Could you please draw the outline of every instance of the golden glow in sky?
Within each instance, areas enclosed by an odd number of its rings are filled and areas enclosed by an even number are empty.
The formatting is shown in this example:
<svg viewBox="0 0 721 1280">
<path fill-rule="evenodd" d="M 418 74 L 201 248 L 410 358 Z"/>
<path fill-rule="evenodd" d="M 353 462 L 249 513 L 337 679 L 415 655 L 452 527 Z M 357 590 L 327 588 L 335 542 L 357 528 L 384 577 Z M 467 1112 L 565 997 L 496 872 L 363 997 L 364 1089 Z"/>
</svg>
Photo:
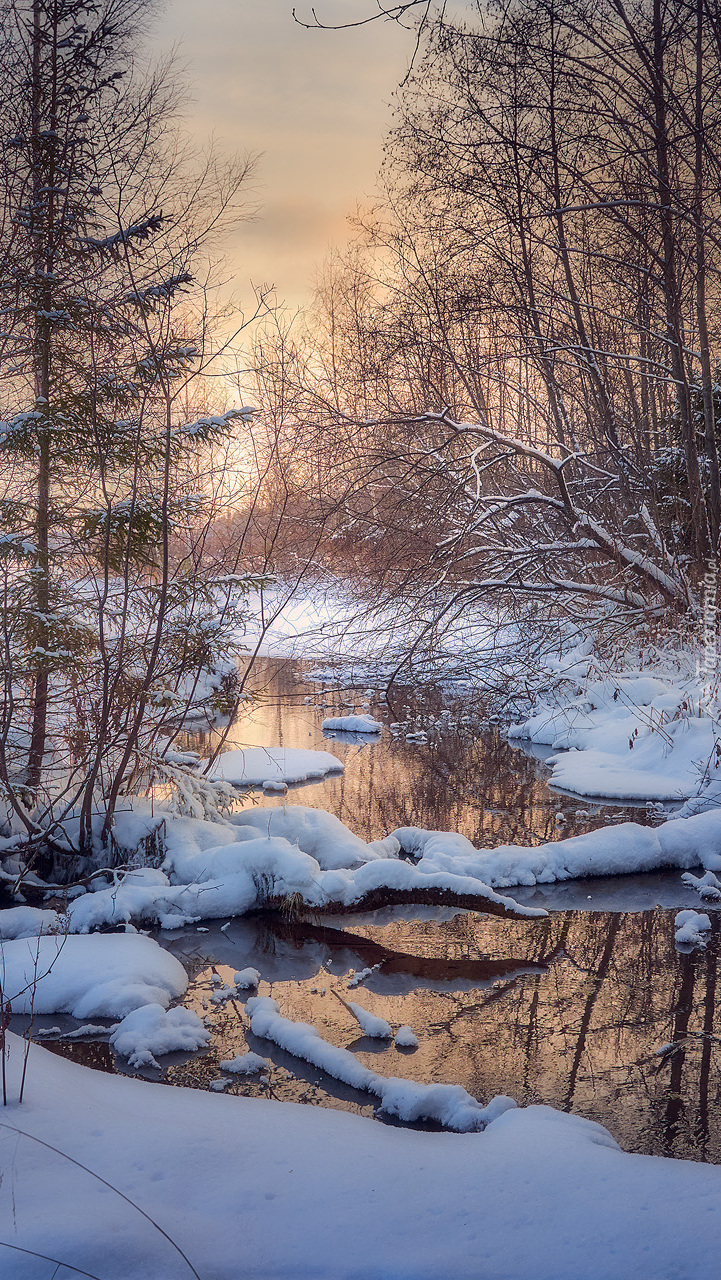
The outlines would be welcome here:
<svg viewBox="0 0 721 1280">
<path fill-rule="evenodd" d="M 261 153 L 253 190 L 260 208 L 257 221 L 242 228 L 227 251 L 242 299 L 251 285 L 276 285 L 279 301 L 294 308 L 305 303 L 315 273 L 332 245 L 346 244 L 352 233 L 345 219 L 372 196 L 385 132 L 391 120 L 391 97 L 407 66 L 415 42 L 413 33 L 387 21 L 345 31 L 306 30 L 293 21 L 291 0 L 169 0 L 155 27 L 158 50 L 166 51 L 175 45 L 187 72 L 193 99 L 187 124 L 201 142 L 213 134 L 225 150 Z M 371 13 L 373 0 L 318 0 L 317 15 L 328 22 L 341 22 Z M 311 0 L 298 0 L 298 15 L 310 19 Z"/>
</svg>

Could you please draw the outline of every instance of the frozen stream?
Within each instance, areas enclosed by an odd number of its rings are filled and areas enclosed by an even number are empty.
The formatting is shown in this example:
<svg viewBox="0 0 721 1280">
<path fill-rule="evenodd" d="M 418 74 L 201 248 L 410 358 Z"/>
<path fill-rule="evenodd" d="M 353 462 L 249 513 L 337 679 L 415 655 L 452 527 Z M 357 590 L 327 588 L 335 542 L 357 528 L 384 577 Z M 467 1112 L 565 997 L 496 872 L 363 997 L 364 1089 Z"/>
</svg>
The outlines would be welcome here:
<svg viewBox="0 0 721 1280">
<path fill-rule="evenodd" d="M 271 1063 L 267 1079 L 228 1077 L 227 1090 L 373 1114 L 374 1101 L 250 1034 L 241 999 L 212 1003 L 213 981 L 232 982 L 233 972 L 252 963 L 262 974 L 260 994 L 273 994 L 285 1016 L 310 1022 L 332 1043 L 353 1049 L 365 1065 L 385 1075 L 460 1084 L 481 1100 L 506 1092 L 520 1103 L 543 1102 L 601 1121 L 626 1149 L 718 1161 L 721 1157 L 719 1038 L 716 1019 L 719 917 L 711 912 L 713 930 L 707 950 L 680 955 L 674 946 L 673 909 L 700 904 L 675 874 L 576 882 L 513 892 L 519 900 L 550 908 L 548 920 L 528 921 L 418 908 L 314 921 L 257 916 L 156 936 L 187 965 L 192 981 L 184 1003 L 208 1019 L 214 1035 L 208 1052 L 164 1057 L 163 1079 L 204 1089 L 222 1078 L 219 1062 L 252 1049 Z M 512 748 L 461 701 L 400 691 L 390 712 L 371 689 L 338 691 L 299 679 L 297 664 L 267 662 L 262 669 L 263 698 L 231 731 L 225 745 L 316 746 L 339 755 L 346 774 L 294 790 L 287 801 L 329 809 L 366 840 L 377 838 L 401 824 L 460 831 L 478 844 L 535 843 L 627 817 L 643 818 L 641 811 L 585 804 L 547 789 L 542 763 Z M 374 744 L 323 737 L 323 717 L 364 710 L 401 727 Z M 355 1001 L 396 1026 L 409 1023 L 421 1042 L 414 1052 L 365 1038 L 337 995 Z M 105 1043 L 64 1043 L 50 1046 L 107 1071 L 124 1067 Z M 280 797 L 244 796 L 242 805 L 284 803 Z M 348 988 L 352 972 L 373 969 L 360 985 Z M 212 735 L 193 739 L 197 749 L 210 750 Z M 54 1016 L 37 1024 L 77 1025 Z M 428 741 L 406 740 L 426 729 Z"/>
</svg>

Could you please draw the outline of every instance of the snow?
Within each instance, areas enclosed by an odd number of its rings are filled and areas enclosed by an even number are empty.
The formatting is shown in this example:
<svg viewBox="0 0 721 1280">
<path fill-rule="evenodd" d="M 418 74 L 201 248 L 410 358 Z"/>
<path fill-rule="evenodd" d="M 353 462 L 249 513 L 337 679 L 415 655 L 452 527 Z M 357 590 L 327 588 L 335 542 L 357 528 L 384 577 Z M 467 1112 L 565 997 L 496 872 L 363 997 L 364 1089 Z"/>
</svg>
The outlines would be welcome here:
<svg viewBox="0 0 721 1280">
<path fill-rule="evenodd" d="M 353 971 L 350 976 L 347 985 L 349 989 L 360 985 L 378 969 L 380 968 L 380 963 L 370 967 L 366 967 L 361 970 Z"/>
<path fill-rule="evenodd" d="M 62 931 L 62 920 L 56 911 L 21 906 L 0 911 L 0 939 L 17 939 L 55 933 Z"/>
<path fill-rule="evenodd" d="M 308 907 L 352 906 L 367 894 L 386 889 L 422 893 L 426 890 L 448 890 L 502 905 L 507 911 L 531 917 L 546 914 L 542 908 L 517 907 L 512 899 L 501 896 L 467 869 L 452 874 L 426 866 L 418 869 L 398 858 L 400 843 L 394 836 L 367 844 L 331 814 L 301 806 L 257 807 L 233 816 L 229 821 L 212 822 L 189 818 L 175 818 L 155 808 L 155 821 L 165 816 L 167 857 L 161 869 L 146 868 L 112 875 L 110 885 L 94 881 L 87 892 L 69 904 L 65 926 L 72 933 L 86 933 L 102 925 L 158 922 L 162 928 L 174 929 L 206 919 L 229 918 L 292 898 Z"/>
<path fill-rule="evenodd" d="M 333 1045 L 323 1039 L 315 1027 L 305 1023 L 292 1021 L 280 1015 L 278 1002 L 269 997 L 253 997 L 245 1003 L 253 1034 L 271 1040 L 286 1051 L 318 1067 L 335 1078 L 359 1090 L 371 1093 L 380 1099 L 380 1111 L 406 1121 L 432 1120 L 456 1132 L 474 1132 L 482 1130 L 490 1119 L 489 1111 L 460 1085 L 446 1084 L 421 1084 L 395 1077 L 384 1077 L 363 1066 L 351 1051 Z M 496 1110 L 505 1103 L 508 1107 L 516 1107 L 511 1099 L 496 1100 Z M 365 1010 L 360 1010 L 360 1014 L 368 1016 Z"/>
<path fill-rule="evenodd" d="M 393 1031 L 386 1020 L 373 1014 L 354 1002 L 350 1001 L 343 1001 L 344 1006 L 353 1014 L 365 1036 L 380 1039 L 393 1039 Z"/>
<path fill-rule="evenodd" d="M 73 1040 L 91 1037 L 95 1039 L 106 1037 L 111 1029 L 102 1024 L 87 1023 L 82 1025 L 74 1030 L 64 1030 L 56 1026 L 48 1028 L 35 1027 L 32 1034 L 35 1039 L 61 1038 L 67 1040 Z"/>
<path fill-rule="evenodd" d="M 224 781 L 239 787 L 268 787 L 272 784 L 284 784 L 291 785 L 324 778 L 329 775 L 344 772 L 344 766 L 341 760 L 327 752 L 307 748 L 275 747 L 249 747 L 230 750 L 220 755 L 212 765 L 208 775 L 214 781 Z"/>
<path fill-rule="evenodd" d="M 406 1048 L 414 1048 L 418 1047 L 419 1042 L 417 1037 L 410 1026 L 404 1025 L 399 1028 L 395 1035 L 394 1042 L 397 1047 Z"/>
<path fill-rule="evenodd" d="M 382 858 L 397 858 L 400 846 L 393 836 L 378 841 L 367 843 L 353 833 L 334 815 L 322 810 L 300 805 L 285 805 L 281 807 L 255 807 L 232 816 L 231 823 L 237 830 L 239 839 L 266 836 L 282 837 L 314 858 L 322 869 L 355 868 L 366 862 Z"/>
<path fill-rule="evenodd" d="M 687 945 L 693 947 L 705 947 L 707 940 L 706 935 L 711 929 L 711 923 L 708 915 L 691 910 L 682 910 L 676 914 L 674 923 L 675 933 L 675 941 L 677 945 Z"/>
<path fill-rule="evenodd" d="M 195 1013 L 182 1007 L 174 1008 L 166 1012 L 162 1005 L 153 1003 L 139 1007 L 127 1014 L 110 1035 L 110 1044 L 120 1056 L 128 1058 L 130 1067 L 137 1068 L 145 1066 L 158 1067 L 156 1056 L 176 1051 L 194 1051 L 207 1046 L 210 1040 L 210 1033 Z"/>
<path fill-rule="evenodd" d="M 701 898 L 707 901 L 721 901 L 721 882 L 712 872 L 708 871 L 701 877 L 697 877 L 688 872 L 683 874 L 681 879 L 687 886 L 696 890 Z"/>
<path fill-rule="evenodd" d="M 242 1055 L 238 1055 L 232 1059 L 220 1062 L 220 1069 L 231 1074 L 244 1075 L 253 1075 L 268 1071 L 269 1065 L 267 1060 L 252 1052 L 248 1052 Z"/>
<path fill-rule="evenodd" d="M 235 972 L 234 977 L 234 982 L 237 989 L 242 990 L 257 988 L 261 978 L 260 972 L 256 969 L 252 967 L 248 967 L 240 971 Z"/>
<path fill-rule="evenodd" d="M 368 714 L 350 714 L 350 715 L 326 718 L 322 723 L 322 730 L 326 732 L 339 731 L 374 735 L 382 733 L 383 724 Z"/>
<path fill-rule="evenodd" d="M 674 818 L 654 828 L 627 822 L 531 848 L 516 845 L 502 846 L 492 850 L 478 850 L 464 837 L 456 833 L 430 832 L 411 827 L 397 829 L 393 834 L 405 852 L 418 859 L 417 871 L 476 877 L 495 889 L 523 885 L 527 886 L 584 877 L 633 874 L 669 867 L 689 868 L 701 865 L 710 869 L 721 869 L 721 809 L 688 818 Z"/>
<path fill-rule="evenodd" d="M 47 936 L 6 941 L 2 947 L 3 995 L 10 1002 L 13 1013 L 69 1013 L 78 1018 L 99 1017 L 120 1018 L 144 1005 L 155 1003 L 167 1007 L 172 999 L 183 996 L 189 981 L 181 963 L 150 938 L 135 934 L 95 934 L 91 936 Z"/>
<path fill-rule="evenodd" d="M 604 670 L 598 660 L 591 657 L 558 663 L 548 673 L 550 687 L 537 699 L 526 719 L 508 729 L 510 741 L 525 740 L 552 747 L 556 753 L 548 758 L 553 786 L 585 796 L 677 802 L 701 792 L 702 799 L 690 799 L 682 812 L 684 817 L 719 804 L 721 797 L 721 778 L 715 749 L 719 730 L 719 706 L 707 704 L 701 677 L 659 667 L 658 672 Z"/>
<path fill-rule="evenodd" d="M 17 1101 L 25 1045 L 10 1035 L 9 1105 L 1 1117 L 12 1146 L 12 1174 L 0 1183 L 2 1240 L 21 1249 L 33 1250 L 109 1280 L 178 1280 L 193 1271 L 176 1250 L 180 1249 L 199 1275 L 219 1280 L 260 1280 L 312 1276 L 314 1280 L 375 1280 L 378 1276 L 416 1280 L 477 1279 L 608 1280 L 715 1279 L 721 1254 L 721 1170 L 713 1165 L 623 1153 L 599 1124 L 545 1107 L 513 1108 L 491 1118 L 482 1134 L 410 1132 L 342 1112 L 165 1086 L 89 1070 L 30 1045 L 24 1104 Z M 3 1248 L 2 1268 L 15 1280 L 39 1280 L 54 1267 Z"/>
</svg>

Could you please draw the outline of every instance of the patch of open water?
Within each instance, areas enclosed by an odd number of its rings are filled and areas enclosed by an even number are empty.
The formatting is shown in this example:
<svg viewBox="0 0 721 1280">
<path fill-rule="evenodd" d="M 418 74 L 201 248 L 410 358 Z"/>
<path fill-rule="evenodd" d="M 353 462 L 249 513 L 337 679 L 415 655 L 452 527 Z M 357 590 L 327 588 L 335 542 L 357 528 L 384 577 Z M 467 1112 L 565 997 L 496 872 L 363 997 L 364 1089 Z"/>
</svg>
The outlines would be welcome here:
<svg viewBox="0 0 721 1280">
<path fill-rule="evenodd" d="M 512 891 L 519 900 L 550 908 L 548 919 L 528 921 L 420 908 L 317 921 L 255 916 L 156 936 L 184 962 L 192 978 L 185 1004 L 207 1019 L 213 1035 L 208 1052 L 165 1057 L 160 1078 L 171 1084 L 207 1088 L 221 1077 L 220 1062 L 250 1049 L 269 1060 L 267 1079 L 228 1077 L 226 1092 L 269 1097 L 374 1114 L 374 1101 L 251 1034 L 241 999 L 212 1003 L 213 978 L 232 983 L 233 972 L 252 964 L 262 975 L 260 994 L 273 994 L 285 1016 L 309 1022 L 333 1043 L 351 1049 L 374 1071 L 429 1082 L 457 1083 L 482 1100 L 507 1092 L 521 1104 L 542 1102 L 601 1121 L 627 1150 L 721 1161 L 721 1078 L 716 1006 L 721 915 L 714 913 L 707 949 L 681 955 L 674 946 L 673 909 L 701 904 L 675 873 L 577 882 Z M 403 691 L 393 709 L 383 707 L 375 691 L 336 690 L 299 681 L 296 664 L 266 663 L 264 698 L 229 733 L 225 745 L 318 746 L 344 760 L 345 774 L 294 790 L 287 801 L 327 808 L 365 839 L 374 839 L 403 824 L 462 832 L 481 847 L 507 842 L 535 843 L 641 813 L 558 796 L 546 784 L 542 763 L 513 749 L 462 700 L 450 701 L 439 691 Z M 327 739 L 319 728 L 323 716 L 363 710 L 404 727 L 374 743 Z M 396 1026 L 410 1024 L 420 1041 L 414 1052 L 364 1037 L 337 995 L 354 1000 Z M 44 1043 L 103 1069 L 123 1069 L 106 1044 Z M 242 796 L 240 804 L 281 804 L 280 797 Z M 359 986 L 347 986 L 353 971 L 374 969 Z M 37 1019 L 38 1025 L 77 1026 L 73 1019 Z M 197 734 L 193 744 L 207 752 L 215 739 Z M 405 741 L 423 726 L 428 742 Z"/>
</svg>

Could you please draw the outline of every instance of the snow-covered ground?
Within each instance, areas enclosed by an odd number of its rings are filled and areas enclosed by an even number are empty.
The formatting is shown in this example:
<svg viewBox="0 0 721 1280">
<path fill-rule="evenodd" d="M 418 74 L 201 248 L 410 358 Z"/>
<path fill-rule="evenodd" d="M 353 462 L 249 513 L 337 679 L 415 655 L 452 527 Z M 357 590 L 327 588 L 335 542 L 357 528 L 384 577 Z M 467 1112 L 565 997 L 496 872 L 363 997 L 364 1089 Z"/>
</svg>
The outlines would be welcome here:
<svg viewBox="0 0 721 1280">
<path fill-rule="evenodd" d="M 592 655 L 578 652 L 547 666 L 547 687 L 522 721 L 509 728 L 509 739 L 548 746 L 557 753 L 547 758 L 553 786 L 580 795 L 621 800 L 682 801 L 701 792 L 715 791 L 715 805 L 721 800 L 721 755 L 717 749 L 721 734 L 721 718 L 717 689 L 709 692 L 708 685 L 682 657 L 657 661 L 645 669 L 609 669 Z M 698 812 L 707 805 L 693 803 L 683 813 Z"/>
<path fill-rule="evenodd" d="M 714 1166 L 623 1153 L 600 1125 L 544 1107 L 506 1110 L 478 1134 L 426 1133 L 385 1127 L 360 1117 L 316 1108 L 155 1085 L 94 1072 L 31 1045 L 23 1105 L 17 1103 L 24 1045 L 10 1036 L 9 1105 L 3 1112 L 1 1133 L 12 1173 L 0 1182 L 0 1268 L 8 1280 L 44 1280 L 58 1261 L 107 1280 L 179 1280 L 184 1276 L 216 1280 L 296 1280 L 303 1275 L 319 1280 L 447 1280 L 448 1276 L 478 1280 L 591 1280 L 715 1280 L 721 1255 L 721 1172 Z"/>
</svg>

